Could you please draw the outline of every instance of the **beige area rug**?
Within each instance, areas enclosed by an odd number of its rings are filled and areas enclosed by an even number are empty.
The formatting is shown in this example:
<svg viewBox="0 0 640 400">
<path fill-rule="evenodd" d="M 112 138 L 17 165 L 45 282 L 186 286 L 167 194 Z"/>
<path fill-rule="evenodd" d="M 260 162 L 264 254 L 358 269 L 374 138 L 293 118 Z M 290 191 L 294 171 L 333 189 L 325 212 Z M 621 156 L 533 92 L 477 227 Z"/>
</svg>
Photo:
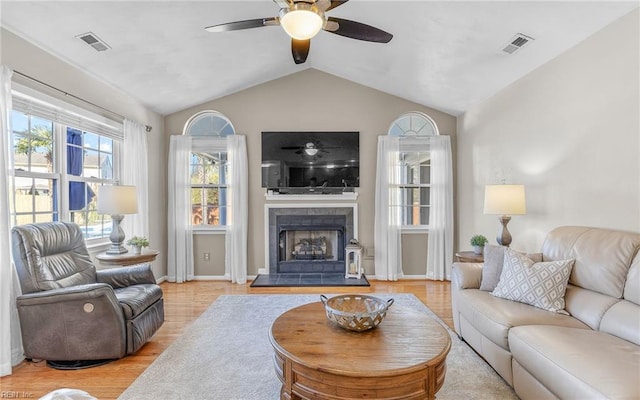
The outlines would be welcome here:
<svg viewBox="0 0 640 400">
<path fill-rule="evenodd" d="M 256 400 L 278 400 L 281 384 L 275 373 L 273 363 L 273 352 L 268 336 L 271 324 L 280 314 L 299 305 L 319 301 L 319 295 L 226 295 L 220 297 L 167 349 L 147 368 L 119 398 L 123 400 L 171 400 L 175 399 Z M 494 370 L 490 367 L 453 332 L 447 328 L 451 335 L 452 347 L 447 359 L 447 371 L 444 385 L 437 395 L 438 400 L 481 399 L 518 399 L 513 391 Z M 412 294 L 372 294 L 383 299 L 394 298 L 395 302 L 389 312 L 396 306 L 408 307 L 429 315 L 445 326 L 441 320 Z"/>
</svg>

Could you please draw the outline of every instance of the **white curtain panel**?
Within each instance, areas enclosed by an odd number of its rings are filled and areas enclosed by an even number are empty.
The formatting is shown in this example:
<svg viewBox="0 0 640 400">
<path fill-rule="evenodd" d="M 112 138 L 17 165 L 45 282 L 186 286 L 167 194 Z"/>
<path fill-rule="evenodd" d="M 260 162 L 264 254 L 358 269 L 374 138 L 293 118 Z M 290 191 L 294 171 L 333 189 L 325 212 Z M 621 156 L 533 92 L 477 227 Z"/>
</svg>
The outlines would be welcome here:
<svg viewBox="0 0 640 400">
<path fill-rule="evenodd" d="M 398 160 L 399 154 L 399 138 L 391 136 L 379 136 L 378 141 L 377 166 L 376 173 L 375 206 L 374 237 L 375 243 L 375 279 L 395 281 L 402 277 L 401 227 L 402 221 L 401 217 L 400 194 L 398 190 L 391 190 L 400 183 L 401 172 Z"/>
<path fill-rule="evenodd" d="M 226 254 L 225 269 L 233 283 L 245 284 L 247 276 L 247 248 L 248 226 L 248 166 L 246 144 L 246 138 L 242 135 L 229 135 L 227 139 L 227 151 L 230 167 L 229 174 L 228 197 L 230 212 L 226 234 L 225 249 Z"/>
<path fill-rule="evenodd" d="M 21 337 L 15 297 L 21 293 L 15 271 L 12 264 L 10 238 L 9 190 L 0 190 L 0 376 L 10 375 L 13 367 L 23 359 Z M 12 106 L 11 91 L 11 79 L 13 71 L 5 66 L 0 66 L 0 187 L 5 188 L 11 187 L 10 155 L 12 150 L 11 143 L 11 127 L 10 118 Z"/>
<path fill-rule="evenodd" d="M 168 244 L 167 267 L 168 272 L 167 281 L 181 283 L 193 279 L 194 274 L 192 229 L 191 220 L 190 175 L 189 171 L 192 142 L 192 136 L 181 136 L 173 135 L 170 140 L 168 180 Z"/>
<path fill-rule="evenodd" d="M 437 280 L 450 280 L 451 270 L 451 265 L 453 261 L 453 183 L 452 160 L 450 137 L 442 135 L 429 137 L 431 160 L 431 174 L 430 179 L 431 183 L 427 267 L 427 278 Z"/>
<path fill-rule="evenodd" d="M 123 176 L 122 184 L 136 186 L 138 205 L 138 213 L 126 216 L 122 223 L 124 230 L 128 237 L 137 236 L 149 237 L 149 206 L 148 183 L 149 178 L 148 171 L 148 158 L 147 135 L 145 126 L 137 122 L 126 119 L 124 121 L 124 149 L 123 170 L 121 176 Z"/>
</svg>

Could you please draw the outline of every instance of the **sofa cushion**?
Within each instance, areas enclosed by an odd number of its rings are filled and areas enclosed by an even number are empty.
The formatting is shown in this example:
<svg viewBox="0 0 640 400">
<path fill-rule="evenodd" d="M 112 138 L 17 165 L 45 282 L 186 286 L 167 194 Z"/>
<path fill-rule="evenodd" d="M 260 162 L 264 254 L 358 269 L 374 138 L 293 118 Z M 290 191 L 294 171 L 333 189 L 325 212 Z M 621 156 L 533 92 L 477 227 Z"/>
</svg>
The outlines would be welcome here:
<svg viewBox="0 0 640 400">
<path fill-rule="evenodd" d="M 115 289 L 114 291 L 127 320 L 132 319 L 138 316 L 150 306 L 162 298 L 163 293 L 159 285 L 153 284 L 140 284 L 122 288 Z"/>
<path fill-rule="evenodd" d="M 509 331 L 509 344 L 513 357 L 519 364 L 559 398 L 574 399 L 604 398 L 613 399 L 636 399 L 640 397 L 640 382 L 639 377 L 640 353 L 637 346 L 612 335 L 596 331 L 555 326 L 533 325 L 516 327 Z"/>
<path fill-rule="evenodd" d="M 544 261 L 567 259 L 574 258 L 575 262 L 571 273 L 570 284 L 618 298 L 622 298 L 625 283 L 630 266 L 640 247 L 640 234 L 599 228 L 565 226 L 554 229 L 546 237 L 542 247 Z"/>
<path fill-rule="evenodd" d="M 504 349 L 508 351 L 508 331 L 515 326 L 537 324 L 544 324 L 589 329 L 589 327 L 571 316 L 551 312 L 522 303 L 494 297 L 488 292 L 475 289 L 468 289 L 458 292 L 458 312 L 464 316 L 479 332 Z"/>
<path fill-rule="evenodd" d="M 500 280 L 492 293 L 494 296 L 521 302 L 553 312 L 564 312 L 565 303 L 564 298 L 573 260 L 564 260 L 536 263 L 525 256 L 507 248 L 504 255 L 504 265 Z"/>
<path fill-rule="evenodd" d="M 640 306 L 629 301 L 622 300 L 611 307 L 604 315 L 600 325 L 599 330 L 619 337 L 640 346 Z"/>
<path fill-rule="evenodd" d="M 503 266 L 504 258 L 505 246 L 499 246 L 486 244 L 484 248 L 484 263 L 482 271 L 482 282 L 481 280 L 480 290 L 489 291 L 493 291 L 499 281 Z M 542 253 L 521 253 L 536 262 L 542 262 Z"/>
</svg>

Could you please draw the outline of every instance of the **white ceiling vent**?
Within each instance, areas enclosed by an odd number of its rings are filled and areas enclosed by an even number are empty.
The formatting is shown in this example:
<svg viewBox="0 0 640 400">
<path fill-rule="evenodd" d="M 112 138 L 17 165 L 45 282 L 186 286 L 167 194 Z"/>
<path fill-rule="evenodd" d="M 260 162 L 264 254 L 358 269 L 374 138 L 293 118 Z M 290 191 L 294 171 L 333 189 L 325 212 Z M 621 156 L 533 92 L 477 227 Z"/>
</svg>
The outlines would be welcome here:
<svg viewBox="0 0 640 400">
<path fill-rule="evenodd" d="M 517 33 L 510 41 L 502 50 L 503 51 L 509 54 L 512 54 L 530 42 L 534 40 L 533 38 L 520 33 Z"/>
<path fill-rule="evenodd" d="M 100 52 L 105 51 L 112 48 L 100 39 L 92 32 L 87 32 L 89 33 L 82 34 L 75 37 L 78 38 L 95 49 L 95 50 Z"/>
</svg>

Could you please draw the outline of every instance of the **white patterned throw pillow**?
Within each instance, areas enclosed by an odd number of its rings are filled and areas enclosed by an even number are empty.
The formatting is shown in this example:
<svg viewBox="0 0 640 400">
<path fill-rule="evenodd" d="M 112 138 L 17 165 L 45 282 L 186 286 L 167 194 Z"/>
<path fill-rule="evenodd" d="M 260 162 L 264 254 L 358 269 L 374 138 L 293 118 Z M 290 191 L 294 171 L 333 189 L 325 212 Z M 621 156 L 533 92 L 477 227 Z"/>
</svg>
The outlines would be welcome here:
<svg viewBox="0 0 640 400">
<path fill-rule="evenodd" d="M 492 294 L 495 296 L 528 304 L 539 308 L 558 313 L 566 313 L 564 297 L 574 260 L 562 260 L 537 263 L 525 256 L 507 248 L 505 250 L 503 268 L 498 284 Z"/>
</svg>

